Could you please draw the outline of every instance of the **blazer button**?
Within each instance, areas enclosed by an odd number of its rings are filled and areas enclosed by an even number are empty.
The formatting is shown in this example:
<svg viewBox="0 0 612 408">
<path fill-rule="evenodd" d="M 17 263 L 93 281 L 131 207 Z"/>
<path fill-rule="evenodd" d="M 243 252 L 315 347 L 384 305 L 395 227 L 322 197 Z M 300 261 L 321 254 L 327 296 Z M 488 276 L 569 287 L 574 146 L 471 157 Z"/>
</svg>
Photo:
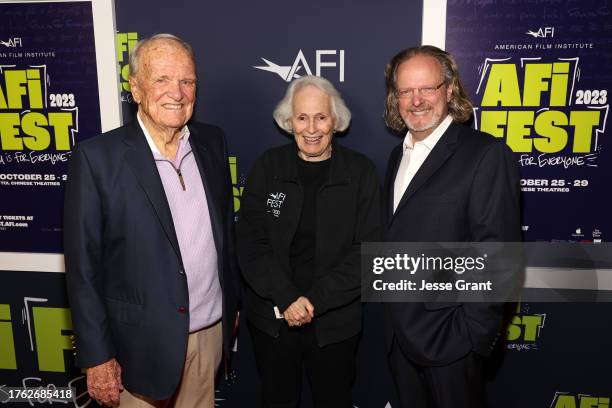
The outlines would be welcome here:
<svg viewBox="0 0 612 408">
<path fill-rule="evenodd" d="M 182 307 L 179 307 L 177 311 L 180 313 L 185 314 L 186 312 L 186 308 L 181 306 Z"/>
<path fill-rule="evenodd" d="M 185 272 L 181 267 L 178 272 L 179 272 L 180 275 L 185 275 Z"/>
</svg>

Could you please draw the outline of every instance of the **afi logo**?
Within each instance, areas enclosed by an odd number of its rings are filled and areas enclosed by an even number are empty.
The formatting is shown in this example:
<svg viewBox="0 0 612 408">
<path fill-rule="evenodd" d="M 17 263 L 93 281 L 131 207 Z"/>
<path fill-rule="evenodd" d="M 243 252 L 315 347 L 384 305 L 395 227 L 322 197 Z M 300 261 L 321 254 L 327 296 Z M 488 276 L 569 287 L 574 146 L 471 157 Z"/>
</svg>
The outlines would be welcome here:
<svg viewBox="0 0 612 408">
<path fill-rule="evenodd" d="M 551 408 L 610 408 L 610 397 L 596 397 L 583 394 L 579 394 L 576 396 L 563 392 L 557 392 L 550 407 Z"/>
<path fill-rule="evenodd" d="M 280 214 L 280 209 L 283 204 L 287 194 L 280 192 L 275 193 L 269 193 L 268 195 L 269 197 L 266 202 L 266 206 L 270 209 L 266 212 L 271 212 L 274 216 L 274 217 L 278 218 Z"/>
<path fill-rule="evenodd" d="M 554 27 L 541 27 L 536 31 L 528 30 L 525 34 L 530 35 L 536 38 L 546 38 L 548 37 L 553 38 L 554 36 Z"/>
<path fill-rule="evenodd" d="M 313 75 L 311 68 L 306 59 L 302 50 L 300 49 L 297 54 L 292 65 L 279 65 L 265 58 L 260 58 L 267 64 L 262 66 L 253 66 L 257 69 L 274 73 L 280 76 L 284 81 L 289 82 L 304 75 Z M 316 50 L 315 55 L 315 75 L 320 76 L 323 68 L 329 69 L 334 68 L 338 68 L 339 82 L 344 82 L 344 70 L 345 50 Z"/>
<path fill-rule="evenodd" d="M 0 40 L 0 44 L 6 47 L 14 48 L 17 47 L 22 47 L 22 39 L 17 37 L 13 38 L 9 38 L 8 41 L 4 41 Z"/>
</svg>

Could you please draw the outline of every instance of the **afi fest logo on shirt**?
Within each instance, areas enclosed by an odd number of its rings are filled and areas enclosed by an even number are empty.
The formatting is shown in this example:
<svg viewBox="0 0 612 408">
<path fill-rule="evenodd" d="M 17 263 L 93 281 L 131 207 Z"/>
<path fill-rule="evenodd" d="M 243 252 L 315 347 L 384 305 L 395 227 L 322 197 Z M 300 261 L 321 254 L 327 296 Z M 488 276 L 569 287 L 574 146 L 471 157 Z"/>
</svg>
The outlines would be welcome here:
<svg viewBox="0 0 612 408">
<path fill-rule="evenodd" d="M 274 193 L 269 193 L 268 198 L 265 205 L 269 208 L 267 212 L 272 213 L 277 219 L 280 214 L 280 209 L 286 197 L 285 193 L 279 192 Z"/>
<path fill-rule="evenodd" d="M 300 49 L 291 65 L 279 65 L 265 58 L 261 58 L 267 65 L 259 66 L 253 66 L 253 68 L 269 72 L 274 73 L 281 77 L 284 81 L 289 82 L 304 75 L 314 75 L 302 50 Z M 345 50 L 316 50 L 314 64 L 316 76 L 321 76 L 321 72 L 323 68 L 328 69 L 337 68 L 339 82 L 344 82 Z M 329 79 L 329 75 L 324 76 Z"/>
</svg>

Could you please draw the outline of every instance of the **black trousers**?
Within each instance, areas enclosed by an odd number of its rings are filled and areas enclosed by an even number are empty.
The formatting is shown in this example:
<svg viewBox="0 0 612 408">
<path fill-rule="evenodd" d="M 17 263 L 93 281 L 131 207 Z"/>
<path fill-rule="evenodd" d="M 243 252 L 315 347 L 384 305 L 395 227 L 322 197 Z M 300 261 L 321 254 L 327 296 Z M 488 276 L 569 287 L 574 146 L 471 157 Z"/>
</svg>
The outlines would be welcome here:
<svg viewBox="0 0 612 408">
<path fill-rule="evenodd" d="M 299 406 L 303 370 L 304 366 L 310 384 L 315 408 L 352 408 L 351 390 L 355 374 L 355 356 L 358 340 L 358 335 L 343 341 L 322 347 L 317 344 L 313 325 L 291 328 L 284 324 L 277 339 L 272 337 L 249 324 L 256 360 L 262 383 L 262 408 L 295 408 Z"/>
<path fill-rule="evenodd" d="M 389 361 L 400 403 L 401 408 L 486 408 L 485 363 L 483 357 L 473 352 L 457 361 L 444 366 L 422 366 L 413 362 L 404 355 L 395 339 L 389 354 Z"/>
</svg>

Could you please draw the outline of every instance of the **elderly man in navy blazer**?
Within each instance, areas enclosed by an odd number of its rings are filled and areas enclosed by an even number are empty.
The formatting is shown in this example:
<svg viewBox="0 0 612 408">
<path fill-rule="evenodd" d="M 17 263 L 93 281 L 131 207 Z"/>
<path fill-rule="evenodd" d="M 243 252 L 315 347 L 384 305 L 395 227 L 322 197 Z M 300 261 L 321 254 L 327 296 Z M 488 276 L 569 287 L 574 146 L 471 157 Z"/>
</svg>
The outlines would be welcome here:
<svg viewBox="0 0 612 408">
<path fill-rule="evenodd" d="M 503 141 L 463 125 L 472 115 L 472 107 L 461 83 L 454 58 L 449 53 L 432 46 L 421 46 L 402 51 L 392 58 L 385 71 L 387 86 L 386 124 L 405 138 L 392 152 L 389 160 L 385 185 L 386 240 L 401 242 L 520 242 L 519 176 L 516 163 Z M 481 408 L 486 405 L 484 362 L 502 333 L 503 303 L 388 303 L 388 344 L 390 361 L 402 408 Z"/>
<path fill-rule="evenodd" d="M 221 129 L 190 122 L 196 97 L 196 72 L 194 54 L 189 44 L 171 34 L 160 34 L 137 43 L 130 57 L 130 86 L 139 111 L 135 122 L 80 143 L 74 152 L 71 162 L 65 202 L 65 253 L 68 291 L 76 336 L 77 364 L 86 369 L 88 390 L 92 398 L 103 404 L 125 407 L 173 406 L 180 407 L 213 407 L 215 374 L 224 350 L 228 354 L 235 321 L 239 284 L 233 246 L 233 217 L 226 144 Z"/>
</svg>

